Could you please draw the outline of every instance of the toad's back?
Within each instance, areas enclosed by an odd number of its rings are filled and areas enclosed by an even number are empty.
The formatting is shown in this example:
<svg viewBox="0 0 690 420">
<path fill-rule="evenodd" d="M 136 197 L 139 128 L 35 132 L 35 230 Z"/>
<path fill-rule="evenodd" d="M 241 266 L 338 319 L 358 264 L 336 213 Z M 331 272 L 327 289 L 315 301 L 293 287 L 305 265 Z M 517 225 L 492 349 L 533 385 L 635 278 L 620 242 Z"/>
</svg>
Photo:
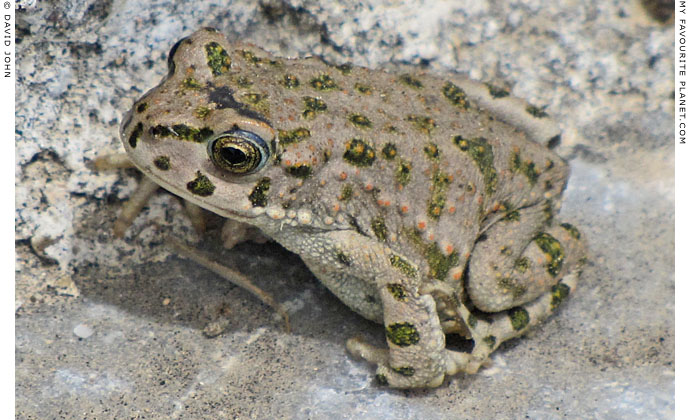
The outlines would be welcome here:
<svg viewBox="0 0 690 420">
<path fill-rule="evenodd" d="M 436 244 L 448 255 L 457 255 L 456 264 L 461 267 L 479 232 L 499 216 L 561 193 L 567 173 L 562 159 L 539 144 L 527 139 L 530 124 L 515 124 L 515 115 L 489 112 L 504 102 L 521 111 L 525 120 L 537 121 L 546 115 L 541 110 L 505 96 L 508 92 L 454 77 L 444 79 L 420 73 L 394 74 L 348 65 L 332 66 L 317 58 L 292 60 L 273 57 L 259 48 L 246 44 L 228 44 L 215 32 L 201 32 L 180 42 L 171 52 L 172 69 L 166 81 L 139 101 L 133 119 L 144 122 L 139 134 L 142 139 L 150 138 L 154 143 L 162 137 L 194 141 L 222 130 L 223 111 L 231 111 L 248 119 L 264 122 L 276 131 L 275 164 L 262 179 L 271 179 L 260 200 L 250 199 L 257 184 L 251 183 L 243 195 L 254 211 L 269 210 L 273 220 L 301 211 L 309 213 L 310 225 L 325 228 L 355 228 L 362 233 L 389 243 L 394 248 L 409 246 L 409 241 L 397 240 L 410 229 Z M 545 118 L 542 132 L 554 133 L 551 121 Z M 184 183 L 188 182 L 201 167 L 192 167 Z M 151 164 L 155 157 L 149 155 L 147 168 L 160 173 Z"/>
</svg>

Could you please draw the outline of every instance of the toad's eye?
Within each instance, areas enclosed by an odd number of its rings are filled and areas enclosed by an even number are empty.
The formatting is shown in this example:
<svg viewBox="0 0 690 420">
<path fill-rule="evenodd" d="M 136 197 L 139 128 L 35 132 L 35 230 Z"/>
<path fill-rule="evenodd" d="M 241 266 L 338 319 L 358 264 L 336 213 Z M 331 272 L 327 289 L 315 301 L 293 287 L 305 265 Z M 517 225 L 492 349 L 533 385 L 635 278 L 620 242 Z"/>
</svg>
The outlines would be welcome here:
<svg viewBox="0 0 690 420">
<path fill-rule="evenodd" d="M 268 145 L 262 138 L 252 132 L 241 130 L 237 128 L 221 134 L 209 141 L 207 150 L 210 158 L 214 165 L 219 168 L 235 174 L 249 174 L 257 171 L 264 167 L 270 155 L 270 150 Z"/>
</svg>

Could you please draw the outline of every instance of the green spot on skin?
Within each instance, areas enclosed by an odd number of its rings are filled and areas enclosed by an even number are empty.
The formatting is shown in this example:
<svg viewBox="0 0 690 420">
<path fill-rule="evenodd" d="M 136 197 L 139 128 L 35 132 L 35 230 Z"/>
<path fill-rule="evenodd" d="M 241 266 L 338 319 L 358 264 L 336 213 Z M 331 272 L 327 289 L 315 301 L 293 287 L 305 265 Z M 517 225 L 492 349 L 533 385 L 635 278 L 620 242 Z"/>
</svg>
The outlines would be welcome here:
<svg viewBox="0 0 690 420">
<path fill-rule="evenodd" d="M 194 113 L 196 117 L 200 119 L 204 119 L 211 113 L 211 109 L 207 107 L 201 106 L 200 106 L 195 109 Z"/>
<path fill-rule="evenodd" d="M 520 284 L 514 279 L 507 277 L 503 277 L 498 280 L 498 286 L 510 292 L 512 296 L 516 299 L 520 297 L 525 294 L 527 290 L 525 286 Z"/>
<path fill-rule="evenodd" d="M 365 95 L 369 95 L 372 94 L 372 89 L 370 86 L 358 83 L 355 83 L 354 87 L 356 91 L 360 93 Z"/>
<path fill-rule="evenodd" d="M 271 180 L 267 177 L 265 177 L 259 180 L 250 194 L 249 199 L 253 207 L 265 207 L 267 204 L 267 193 L 270 187 Z"/>
<path fill-rule="evenodd" d="M 515 222 L 520 220 L 520 214 L 518 210 L 513 210 L 508 212 L 507 212 L 504 218 L 504 220 L 511 222 Z"/>
<path fill-rule="evenodd" d="M 337 198 L 342 201 L 348 201 L 352 198 L 353 192 L 353 188 L 352 184 L 344 184 L 341 190 L 341 195 Z"/>
<path fill-rule="evenodd" d="M 261 61 L 261 59 L 255 55 L 252 51 L 246 50 L 241 50 L 240 53 L 244 60 L 251 64 L 258 65 Z"/>
<path fill-rule="evenodd" d="M 208 178 L 199 171 L 197 171 L 195 179 L 187 183 L 187 188 L 192 194 L 204 197 L 212 195 L 215 189 L 215 187 Z"/>
<path fill-rule="evenodd" d="M 397 149 L 395 145 L 391 143 L 387 143 L 383 146 L 382 151 L 382 156 L 387 160 L 392 160 L 396 157 L 397 153 Z"/>
<path fill-rule="evenodd" d="M 265 96 L 257 93 L 243 93 L 242 96 L 243 101 L 252 104 L 256 104 L 260 102 L 261 100 L 265 98 Z"/>
<path fill-rule="evenodd" d="M 418 79 L 409 74 L 404 74 L 399 77 L 399 79 L 402 83 L 415 89 L 419 89 L 423 88 L 423 86 L 422 82 Z"/>
<path fill-rule="evenodd" d="M 400 185 L 405 186 L 410 182 L 411 177 L 412 165 L 410 161 L 405 160 L 401 159 L 399 162 L 395 172 L 395 179 Z"/>
<path fill-rule="evenodd" d="M 548 233 L 542 233 L 537 234 L 534 240 L 537 245 L 547 256 L 547 271 L 552 276 L 557 276 L 561 270 L 564 258 L 564 254 L 562 246 L 560 242 Z"/>
<path fill-rule="evenodd" d="M 502 202 L 501 205 L 502 209 L 505 213 L 503 220 L 509 222 L 516 222 L 520 220 L 520 213 L 518 210 L 514 209 L 512 205 L 508 202 Z"/>
<path fill-rule="evenodd" d="M 193 77 L 189 77 L 184 79 L 181 83 L 181 85 L 184 89 L 188 89 L 193 90 L 199 89 L 203 86 Z"/>
<path fill-rule="evenodd" d="M 159 169 L 165 171 L 169 170 L 171 166 L 170 165 L 170 160 L 168 156 L 159 156 L 154 159 L 154 165 Z"/>
<path fill-rule="evenodd" d="M 413 367 L 407 366 L 405 367 L 391 368 L 394 372 L 403 376 L 409 377 L 414 376 L 415 370 Z"/>
<path fill-rule="evenodd" d="M 521 170 L 528 179 L 530 185 L 534 186 L 536 183 L 539 176 L 539 172 L 536 168 L 535 164 L 530 161 L 526 161 L 528 162 L 523 162 L 523 167 L 522 165 Z"/>
<path fill-rule="evenodd" d="M 313 169 L 310 165 L 306 164 L 295 164 L 297 165 L 290 166 L 286 168 L 286 172 L 290 175 L 299 178 L 304 179 L 309 178 L 312 174 Z"/>
<path fill-rule="evenodd" d="M 562 223 L 561 226 L 564 229 L 570 234 L 570 236 L 577 240 L 581 239 L 581 235 L 578 229 L 572 225 L 568 223 Z"/>
<path fill-rule="evenodd" d="M 146 111 L 148 107 L 148 103 L 144 102 L 137 105 L 136 110 L 137 113 L 142 113 Z"/>
<path fill-rule="evenodd" d="M 489 90 L 490 95 L 494 98 L 496 99 L 506 97 L 510 94 L 508 90 L 492 85 L 488 83 L 485 83 L 485 84 Z"/>
<path fill-rule="evenodd" d="M 477 325 L 478 321 L 475 315 L 474 314 L 470 314 L 468 318 L 467 322 L 470 328 L 475 328 Z"/>
<path fill-rule="evenodd" d="M 278 130 L 278 134 L 279 144 L 284 146 L 290 144 L 299 142 L 304 140 L 310 137 L 311 135 L 310 131 L 306 128 L 302 127 L 297 128 L 292 130 Z"/>
<path fill-rule="evenodd" d="M 428 143 L 428 144 L 424 146 L 423 150 L 426 155 L 430 160 L 434 161 L 438 161 L 440 156 L 440 153 L 438 147 L 435 143 Z"/>
<path fill-rule="evenodd" d="M 371 122 L 367 117 L 360 114 L 352 114 L 348 116 L 348 120 L 354 125 L 361 128 L 369 128 L 373 127 Z"/>
<path fill-rule="evenodd" d="M 417 330 L 414 325 L 408 322 L 396 323 L 391 324 L 386 327 L 386 337 L 394 344 L 401 347 L 405 347 L 416 344 L 418 343 L 420 338 Z"/>
<path fill-rule="evenodd" d="M 353 68 L 352 64 L 348 63 L 344 63 L 346 64 L 343 64 L 336 66 L 336 69 L 340 71 L 343 75 L 349 75 L 351 72 Z"/>
<path fill-rule="evenodd" d="M 315 117 L 317 112 L 322 112 L 326 111 L 327 107 L 326 103 L 322 100 L 318 98 L 312 97 L 303 97 L 304 102 L 305 106 L 305 109 L 303 113 L 303 118 L 308 119 L 312 119 Z"/>
<path fill-rule="evenodd" d="M 511 172 L 518 172 L 520 171 L 521 163 L 521 156 L 519 152 L 517 151 L 512 151 L 509 163 L 509 168 Z"/>
<path fill-rule="evenodd" d="M 454 105 L 459 107 L 463 109 L 469 109 L 469 102 L 466 94 L 461 88 L 450 82 L 448 82 L 443 86 L 442 91 L 443 95 Z"/>
<path fill-rule="evenodd" d="M 231 63 L 231 60 L 226 51 L 216 42 L 211 42 L 205 45 L 205 49 L 207 57 L 207 63 L 210 68 L 213 75 L 218 76 L 229 71 Z"/>
<path fill-rule="evenodd" d="M 343 157 L 344 160 L 355 166 L 362 167 L 371 166 L 375 160 L 375 151 L 371 146 L 362 140 L 354 137 L 345 144 L 345 151 Z"/>
<path fill-rule="evenodd" d="M 438 220 L 446 203 L 446 195 L 448 187 L 450 184 L 450 177 L 446 174 L 436 169 L 432 180 L 432 192 L 427 209 L 427 215 L 434 220 Z"/>
<path fill-rule="evenodd" d="M 210 128 L 206 127 L 201 128 L 201 129 L 180 124 L 172 126 L 172 130 L 176 135 L 184 140 L 198 142 L 204 142 L 207 138 L 213 134 L 213 132 Z"/>
<path fill-rule="evenodd" d="M 551 308 L 554 309 L 560 305 L 568 296 L 570 292 L 570 287 L 562 283 L 558 283 L 552 287 L 551 291 L 552 297 L 551 304 Z"/>
<path fill-rule="evenodd" d="M 293 89 L 299 87 L 300 83 L 299 79 L 295 76 L 291 74 L 286 74 L 283 79 L 282 83 L 286 88 Z"/>
<path fill-rule="evenodd" d="M 203 142 L 214 133 L 209 127 L 197 128 L 181 124 L 177 124 L 170 127 L 159 125 L 151 128 L 150 131 L 153 136 L 165 137 L 172 136 L 177 137 L 183 140 L 197 142 Z"/>
<path fill-rule="evenodd" d="M 337 258 L 339 262 L 346 266 L 351 266 L 352 262 L 351 258 L 342 252 L 338 251 L 336 254 L 336 258 Z"/>
<path fill-rule="evenodd" d="M 492 147 L 485 138 L 481 137 L 470 139 L 465 139 L 459 135 L 453 138 L 454 144 L 459 147 L 461 151 L 468 153 L 480 170 L 484 178 L 485 186 L 485 190 L 488 195 L 493 194 L 496 190 L 498 182 L 498 176 L 494 166 L 494 159 Z"/>
<path fill-rule="evenodd" d="M 523 274 L 527 272 L 531 265 L 529 259 L 525 257 L 522 257 L 515 260 L 515 268 L 518 272 Z"/>
<path fill-rule="evenodd" d="M 413 278 L 416 276 L 417 272 L 416 268 L 410 263 L 402 257 L 394 254 L 391 254 L 389 258 L 391 265 L 402 272 L 408 277 Z"/>
<path fill-rule="evenodd" d="M 250 88 L 253 84 L 253 83 L 250 79 L 245 76 L 238 76 L 236 82 L 238 86 L 239 87 L 245 89 Z"/>
<path fill-rule="evenodd" d="M 336 83 L 328 74 L 323 74 L 310 80 L 310 83 L 313 88 L 317 90 L 324 91 L 339 89 Z"/>
<path fill-rule="evenodd" d="M 545 107 L 537 107 L 533 105 L 528 105 L 526 109 L 526 113 L 527 112 L 536 118 L 543 118 L 548 117 L 548 114 L 544 111 Z"/>
<path fill-rule="evenodd" d="M 512 152 L 510 160 L 510 170 L 515 173 L 522 173 L 527 177 L 529 182 L 531 186 L 534 186 L 536 183 L 540 174 L 539 170 L 537 169 L 535 165 L 531 160 L 525 161 L 522 160 L 519 152 Z"/>
<path fill-rule="evenodd" d="M 405 233 L 412 243 L 423 255 L 429 267 L 429 276 L 438 280 L 444 281 L 451 268 L 457 266 L 460 261 L 457 251 L 453 251 L 450 255 L 445 255 L 441 250 L 436 242 L 426 242 L 422 237 L 420 233 L 413 229 L 406 229 Z"/>
<path fill-rule="evenodd" d="M 483 338 L 483 341 L 489 348 L 493 349 L 496 344 L 496 337 L 492 335 L 490 335 Z"/>
<path fill-rule="evenodd" d="M 172 132 L 172 131 L 169 127 L 161 125 L 156 125 L 158 126 L 151 127 L 149 130 L 151 135 L 154 136 L 161 137 L 165 137 L 175 135 L 176 137 L 176 133 Z"/>
<path fill-rule="evenodd" d="M 528 311 L 521 307 L 516 307 L 508 310 L 508 315 L 510 319 L 513 329 L 517 331 L 523 329 L 528 326 L 530 320 Z"/>
<path fill-rule="evenodd" d="M 408 299 L 408 295 L 402 285 L 397 283 L 391 283 L 387 285 L 388 292 L 397 300 L 405 303 Z"/>
<path fill-rule="evenodd" d="M 406 117 L 406 121 L 411 122 L 414 126 L 418 130 L 427 134 L 430 135 L 433 129 L 437 127 L 435 120 L 427 116 L 415 115 L 409 115 Z"/>
<path fill-rule="evenodd" d="M 143 125 L 140 121 L 135 127 L 128 139 L 128 142 L 131 148 L 135 148 L 140 137 L 143 131 Z"/>
<path fill-rule="evenodd" d="M 386 226 L 384 218 L 382 216 L 378 216 L 373 218 L 371 223 L 371 227 L 375 235 L 379 241 L 386 241 L 388 234 L 388 230 Z"/>
<path fill-rule="evenodd" d="M 267 101 L 266 102 L 267 95 L 253 92 L 249 92 L 241 95 L 241 101 L 247 104 L 262 114 L 267 115 L 270 113 L 269 105 Z"/>
</svg>

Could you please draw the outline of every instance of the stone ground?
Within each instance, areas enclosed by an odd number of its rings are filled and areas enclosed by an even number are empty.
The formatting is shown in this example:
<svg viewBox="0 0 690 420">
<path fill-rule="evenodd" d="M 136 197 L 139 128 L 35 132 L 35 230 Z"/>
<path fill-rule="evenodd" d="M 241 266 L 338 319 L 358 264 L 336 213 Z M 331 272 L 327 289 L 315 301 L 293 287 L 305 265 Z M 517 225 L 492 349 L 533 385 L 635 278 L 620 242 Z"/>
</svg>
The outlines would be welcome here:
<svg viewBox="0 0 690 420">
<path fill-rule="evenodd" d="M 77 0 L 69 2 L 33 2 L 17 14 L 16 185 L 16 417 L 22 419 L 201 419 L 248 418 L 315 419 L 517 419 L 671 419 L 674 415 L 674 196 L 672 26 L 665 22 L 663 4 L 655 9 L 636 0 L 500 1 L 250 1 L 177 1 Z M 220 251 L 214 235 L 199 239 L 186 219 L 178 199 L 160 192 L 121 240 L 112 238 L 111 227 L 120 206 L 133 190 L 139 176 L 133 171 L 94 173 L 87 165 L 96 156 L 121 150 L 117 131 L 122 114 L 166 73 L 165 58 L 173 42 L 201 26 L 213 26 L 284 56 L 321 55 L 336 63 L 350 62 L 375 68 L 417 63 L 439 73 L 457 71 L 478 80 L 502 83 L 534 104 L 544 105 L 565 131 L 559 152 L 571 161 L 572 175 L 561 214 L 579 227 L 589 240 L 591 261 L 573 298 L 552 318 L 531 334 L 508 343 L 493 355 L 493 365 L 472 376 L 457 375 L 435 390 L 393 391 L 372 384 L 373 368 L 345 353 L 344 340 L 356 334 L 383 344 L 381 328 L 359 317 L 330 295 L 296 257 L 274 244 L 244 244 L 231 251 Z M 274 312 L 243 291 L 194 264 L 171 254 L 163 244 L 166 234 L 194 242 L 228 264 L 237 267 L 290 309 L 293 331 L 287 335 Z M 226 330 L 214 339 L 203 335 L 209 324 Z"/>
</svg>

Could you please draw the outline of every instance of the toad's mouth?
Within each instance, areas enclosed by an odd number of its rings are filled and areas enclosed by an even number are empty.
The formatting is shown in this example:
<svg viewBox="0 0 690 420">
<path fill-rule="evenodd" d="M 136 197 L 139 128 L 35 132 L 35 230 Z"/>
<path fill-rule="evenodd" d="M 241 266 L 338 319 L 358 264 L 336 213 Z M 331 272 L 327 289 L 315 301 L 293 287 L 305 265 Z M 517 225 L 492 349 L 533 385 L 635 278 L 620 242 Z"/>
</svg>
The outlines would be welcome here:
<svg viewBox="0 0 690 420">
<path fill-rule="evenodd" d="M 141 172 L 152 181 L 169 192 L 181 198 L 220 216 L 242 222 L 251 223 L 252 220 L 259 216 L 262 212 L 252 207 L 251 203 L 247 200 L 245 208 L 230 209 L 226 206 L 220 205 L 218 199 L 212 195 L 207 196 L 190 194 L 189 187 L 183 189 L 180 185 L 170 182 L 165 178 L 145 167 L 143 167 L 134 162 Z"/>
</svg>

